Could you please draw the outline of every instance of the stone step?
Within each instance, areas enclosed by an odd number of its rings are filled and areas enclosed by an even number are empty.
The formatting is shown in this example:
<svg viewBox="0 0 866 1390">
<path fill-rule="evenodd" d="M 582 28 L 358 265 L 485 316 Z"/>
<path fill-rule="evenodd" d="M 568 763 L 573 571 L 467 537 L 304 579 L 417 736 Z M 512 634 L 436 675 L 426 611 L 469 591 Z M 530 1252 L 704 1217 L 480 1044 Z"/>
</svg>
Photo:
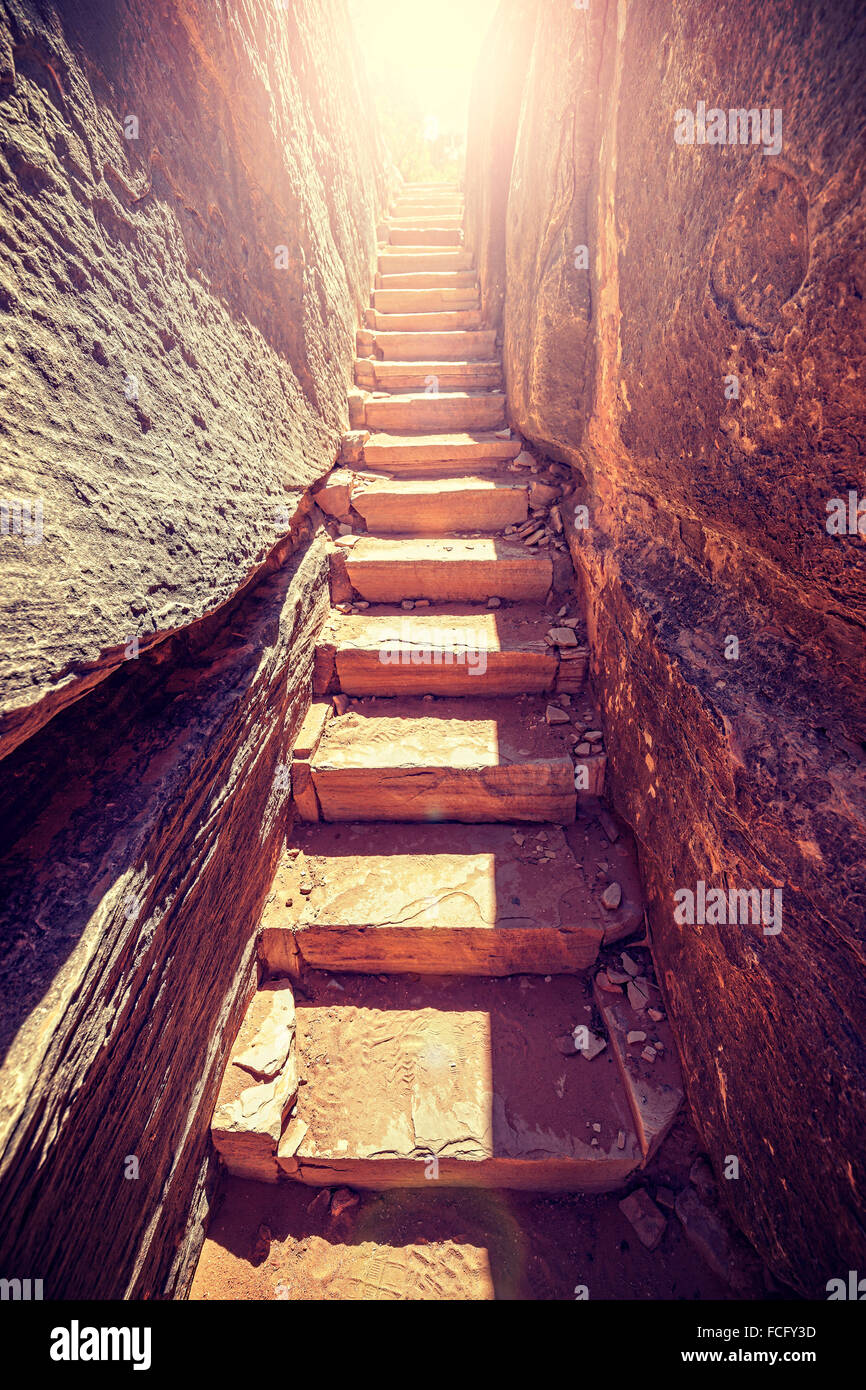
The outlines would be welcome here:
<svg viewBox="0 0 866 1390">
<path fill-rule="evenodd" d="M 553 568 L 550 553 L 498 538 L 450 539 L 408 537 L 386 538 L 364 535 L 346 551 L 346 567 L 350 582 L 362 599 L 378 603 L 398 603 L 406 599 L 426 598 L 436 602 L 449 601 L 481 602 L 493 597 L 515 601 L 543 602 L 552 584 Z"/>
<path fill-rule="evenodd" d="M 334 615 L 321 634 L 321 644 L 334 646 L 335 667 L 340 690 L 352 696 L 378 695 L 501 696 L 543 692 L 554 688 L 559 663 L 556 651 L 547 644 L 537 610 L 516 606 L 495 611 L 459 606 L 458 612 L 446 605 L 435 605 L 434 610 L 407 612 L 398 607 L 378 607 L 365 614 Z"/>
<path fill-rule="evenodd" d="M 225 1168 L 235 1176 L 269 1182 L 278 1181 L 277 1148 L 288 1115 L 297 1097 L 299 1081 L 295 1034 L 294 994 L 288 980 L 265 983 L 252 998 L 232 1049 L 220 1089 L 211 1126 L 211 1138 Z"/>
<path fill-rule="evenodd" d="M 401 251 L 385 248 L 378 253 L 378 271 L 383 274 L 423 272 L 468 271 L 473 269 L 472 254 L 467 250 L 439 250 L 423 248 L 415 251 Z"/>
<path fill-rule="evenodd" d="M 416 333 L 449 333 L 464 330 L 476 331 L 482 328 L 481 310 L 476 309 L 456 310 L 436 312 L 399 314 L 381 312 L 374 309 L 367 309 L 364 314 L 365 324 L 368 328 L 381 332 Z"/>
<path fill-rule="evenodd" d="M 404 246 L 411 247 L 434 246 L 442 247 L 462 245 L 462 229 L 458 226 L 452 227 L 431 225 L 426 227 L 389 227 L 388 232 L 388 243 L 394 246 Z"/>
<path fill-rule="evenodd" d="M 411 390 L 419 391 L 432 384 L 440 391 L 458 390 L 474 391 L 502 388 L 502 370 L 498 360 L 431 361 L 384 361 L 361 357 L 355 362 L 355 383 L 364 389 Z"/>
<path fill-rule="evenodd" d="M 447 332 L 376 332 L 373 336 L 373 350 L 377 357 L 389 360 L 409 361 L 424 360 L 448 360 L 463 361 L 495 358 L 495 330 L 468 331 Z"/>
<path fill-rule="evenodd" d="M 325 823 L 297 828 L 291 853 L 283 851 L 262 925 L 260 959 L 267 975 L 295 975 L 302 966 L 350 972 L 462 975 L 559 974 L 589 969 L 601 946 L 631 935 L 643 925 L 643 902 L 633 844 L 623 836 L 612 846 L 593 812 L 566 826 L 513 827 L 504 825 Z M 612 913 L 601 904 L 601 895 L 612 880 L 624 890 L 620 906 Z"/>
<path fill-rule="evenodd" d="M 496 701 L 468 698 L 444 699 L 432 702 L 413 697 L 352 703 L 346 714 L 330 719 L 310 765 L 322 820 L 366 820 L 498 822 L 519 820 L 567 823 L 574 820 L 576 800 L 570 742 L 558 726 L 548 726 L 544 719 L 545 702 L 528 697 Z"/>
<path fill-rule="evenodd" d="M 402 472 L 433 473 L 444 464 L 459 465 L 468 471 L 498 469 L 502 464 L 517 457 L 521 449 L 520 440 L 497 438 L 495 434 L 480 432 L 463 433 L 400 435 L 384 433 L 373 434 L 364 447 L 364 461 L 367 465 L 398 474 Z"/>
<path fill-rule="evenodd" d="M 455 478 L 403 479 L 382 479 L 366 484 L 359 479 L 352 489 L 352 505 L 364 520 L 368 531 L 376 535 L 405 534 L 439 536 L 462 531 L 500 531 L 507 525 L 525 520 L 528 514 L 528 489 L 517 480 L 464 476 Z"/>
<path fill-rule="evenodd" d="M 424 1187 L 435 1177 L 439 1185 L 605 1192 L 623 1186 L 642 1158 L 615 1063 L 606 1051 L 591 1060 L 581 1054 L 562 1056 L 556 1041 L 590 1019 L 588 986 L 577 976 L 553 976 L 549 982 L 479 977 L 416 981 L 344 975 L 338 980 L 310 972 L 297 1013 L 298 1047 L 304 1079 L 296 1114 L 303 1136 L 281 1163 L 287 1175 L 309 1185 L 345 1184 L 353 1188 Z"/>
<path fill-rule="evenodd" d="M 417 225 L 426 226 L 443 224 L 442 219 L 448 219 L 444 225 L 449 225 L 451 219 L 455 219 L 458 225 L 462 225 L 465 209 L 464 202 L 451 199 L 438 202 L 406 200 L 392 206 L 387 221 L 392 225 Z"/>
<path fill-rule="evenodd" d="M 444 289 L 374 290 L 371 297 L 374 311 L 391 314 L 413 314 L 476 309 L 480 299 L 477 287 Z"/>
<path fill-rule="evenodd" d="M 383 291 L 394 290 L 464 289 L 473 289 L 477 287 L 477 275 L 473 269 L 457 271 L 437 270 L 417 270 L 399 273 L 376 273 L 375 289 Z"/>
<path fill-rule="evenodd" d="M 505 395 L 498 393 L 439 392 L 434 394 L 404 394 L 381 399 L 366 400 L 365 417 L 367 429 L 375 430 L 415 430 L 419 431 L 474 430 L 496 429 L 505 426 Z"/>
<path fill-rule="evenodd" d="M 409 228 L 413 229 L 446 228 L 458 228 L 462 226 L 462 217 L 459 212 L 449 212 L 443 207 L 436 207 L 419 213 L 414 212 L 392 216 L 388 219 L 388 225 L 391 230 Z"/>
</svg>

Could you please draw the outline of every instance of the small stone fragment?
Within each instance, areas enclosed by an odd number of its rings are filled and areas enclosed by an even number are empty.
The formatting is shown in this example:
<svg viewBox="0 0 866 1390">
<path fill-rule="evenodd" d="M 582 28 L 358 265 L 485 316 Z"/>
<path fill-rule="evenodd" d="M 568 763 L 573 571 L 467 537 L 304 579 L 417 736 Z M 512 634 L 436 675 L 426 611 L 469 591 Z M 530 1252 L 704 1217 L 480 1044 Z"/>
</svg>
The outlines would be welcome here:
<svg viewBox="0 0 866 1390">
<path fill-rule="evenodd" d="M 634 980 L 629 983 L 627 989 L 628 999 L 631 1006 L 636 1012 L 642 1012 L 647 1006 L 648 995 L 645 989 L 640 987 Z"/>
<path fill-rule="evenodd" d="M 495 609 L 501 607 L 501 598 L 493 596 L 488 599 L 487 604 L 487 609 Z"/>
<path fill-rule="evenodd" d="M 640 973 L 640 967 L 631 956 L 623 951 L 620 958 L 623 969 L 631 976 L 636 978 Z"/>
<path fill-rule="evenodd" d="M 340 1188 L 335 1191 L 331 1202 L 330 1213 L 332 1217 L 336 1219 L 359 1204 L 360 1200 L 359 1194 L 348 1188 Z"/>
<path fill-rule="evenodd" d="M 654 1062 L 656 1059 L 656 1054 L 654 1049 L 648 1045 L 641 1051 L 641 1057 L 646 1061 L 650 1063 Z"/>
<path fill-rule="evenodd" d="M 622 992 L 619 984 L 612 981 L 608 972 L 602 970 L 598 972 L 595 978 L 595 982 L 602 991 L 609 993 L 614 993 L 621 994 Z"/>
<path fill-rule="evenodd" d="M 627 1043 L 631 1045 L 645 1042 L 646 1040 L 647 1034 L 642 1031 L 634 1030 L 627 1033 Z"/>
<path fill-rule="evenodd" d="M 556 705 L 549 704 L 546 709 L 545 716 L 546 722 L 550 725 L 566 723 L 570 722 L 570 718 L 569 713 Z"/>
<path fill-rule="evenodd" d="M 606 1039 L 601 1039 L 590 1032 L 586 1048 L 580 1049 L 582 1056 L 587 1060 L 592 1060 L 596 1057 L 606 1048 L 607 1044 Z"/>
<path fill-rule="evenodd" d="M 620 905 L 622 898 L 622 892 L 621 885 L 617 882 L 613 882 L 607 887 L 602 895 L 601 899 L 603 906 L 609 910 L 616 910 Z"/>
<path fill-rule="evenodd" d="M 327 1212 L 330 1205 L 331 1195 L 330 1189 L 326 1188 L 322 1188 L 312 1201 L 307 1205 L 307 1213 L 315 1215 L 323 1215 Z"/>
<path fill-rule="evenodd" d="M 642 1244 L 648 1249 L 655 1249 L 663 1236 L 667 1223 L 666 1218 L 649 1196 L 645 1189 L 640 1188 L 618 1203 L 620 1209 L 629 1221 Z"/>
</svg>

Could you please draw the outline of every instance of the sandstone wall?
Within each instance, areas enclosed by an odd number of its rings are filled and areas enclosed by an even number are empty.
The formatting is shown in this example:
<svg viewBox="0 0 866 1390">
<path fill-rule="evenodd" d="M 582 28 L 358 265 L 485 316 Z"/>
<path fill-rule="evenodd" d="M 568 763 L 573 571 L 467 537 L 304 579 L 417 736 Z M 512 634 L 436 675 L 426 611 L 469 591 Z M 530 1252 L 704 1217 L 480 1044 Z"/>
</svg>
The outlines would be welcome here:
<svg viewBox="0 0 866 1390">
<path fill-rule="evenodd" d="M 292 740 L 309 703 L 315 637 L 327 608 L 327 559 L 323 542 L 298 539 L 295 555 L 226 611 L 124 666 L 3 762 L 7 790 L 0 857 L 0 978 L 3 994 L 0 1087 L 0 1268 L 9 1277 L 43 1277 L 45 1297 L 162 1297 L 183 1289 L 193 1270 L 209 1198 L 209 1127 L 226 1060 L 255 981 L 255 935 L 287 828 Z"/>
<path fill-rule="evenodd" d="M 368 296 L 375 251 L 375 223 L 385 198 L 383 159 L 343 0 L 282 4 L 267 0 L 172 0 L 156 9 L 119 0 L 0 0 L 0 428 L 0 502 L 24 504 L 33 520 L 40 502 L 42 543 L 0 535 L 0 755 L 120 662 L 132 636 L 147 645 L 227 602 L 287 529 L 299 494 L 331 466 L 346 415 L 356 325 Z"/>
<path fill-rule="evenodd" d="M 469 163 L 490 176 L 467 182 L 467 221 L 477 245 L 503 245 L 497 265 L 481 264 L 490 304 L 504 282 L 505 365 L 512 422 L 542 449 L 571 464 L 590 526 L 572 533 L 572 549 L 588 608 L 595 685 L 606 709 L 611 795 L 636 831 L 650 900 L 654 951 L 679 1041 L 694 1116 L 720 1175 L 727 1155 L 739 1157 L 740 1178 L 720 1183 L 742 1227 L 780 1277 L 805 1293 L 817 1294 L 861 1259 L 866 1185 L 866 866 L 866 703 L 863 696 L 866 577 L 863 536 L 827 534 L 828 501 L 864 493 L 864 215 L 860 77 L 866 45 L 863 9 L 851 2 L 818 11 L 808 3 L 657 4 L 650 0 L 592 0 L 587 10 L 557 0 L 538 4 L 521 91 L 495 97 L 498 111 L 521 104 L 511 162 L 495 144 L 504 140 L 486 83 L 473 109 Z M 782 931 L 766 935 L 760 924 L 677 925 L 672 893 L 702 880 L 713 887 L 783 889 Z M 675 111 L 706 106 L 782 109 L 782 150 L 675 143 Z M 526 23 L 522 0 L 503 0 L 495 35 Z M 498 230 L 484 223 L 501 206 L 507 210 Z"/>
<path fill-rule="evenodd" d="M 331 467 L 345 426 L 355 327 L 369 293 L 377 218 L 385 197 L 382 157 L 341 0 L 286 4 L 172 0 L 157 7 L 88 0 L 54 6 L 0 0 L 0 426 L 2 430 L 0 574 L 3 793 L 0 824 L 0 1274 L 43 1279 L 45 1298 L 182 1295 L 194 1266 L 212 1187 L 209 1124 L 228 1052 L 255 981 L 254 938 L 288 822 L 291 744 L 309 701 L 315 637 L 327 607 L 327 560 L 307 489 Z M 138 139 L 125 138 L 129 116 L 138 119 Z"/>
</svg>

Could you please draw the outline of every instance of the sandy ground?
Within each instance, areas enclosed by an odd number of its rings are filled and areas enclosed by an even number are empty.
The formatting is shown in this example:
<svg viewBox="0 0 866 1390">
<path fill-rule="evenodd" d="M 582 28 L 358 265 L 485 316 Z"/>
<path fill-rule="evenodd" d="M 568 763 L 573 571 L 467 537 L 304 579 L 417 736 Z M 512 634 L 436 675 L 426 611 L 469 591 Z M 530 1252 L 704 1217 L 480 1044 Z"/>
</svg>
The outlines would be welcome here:
<svg viewBox="0 0 866 1390">
<path fill-rule="evenodd" d="M 708 1299 L 732 1297 L 730 1290 L 713 1275 L 690 1245 L 672 1212 L 659 1247 L 646 1251 L 617 1204 L 624 1193 L 596 1196 L 443 1189 L 359 1193 L 357 1202 L 336 1218 L 328 1210 L 321 1190 L 290 1182 L 272 1186 L 231 1179 L 226 1182 L 202 1252 L 191 1293 L 192 1300 L 420 1300 L 437 1299 L 574 1300 L 584 1285 L 590 1299 Z M 661 1185 L 678 1190 L 688 1184 L 689 1169 L 700 1148 L 689 1123 L 681 1117 L 653 1164 L 630 1187 L 645 1185 L 652 1196 Z"/>
</svg>

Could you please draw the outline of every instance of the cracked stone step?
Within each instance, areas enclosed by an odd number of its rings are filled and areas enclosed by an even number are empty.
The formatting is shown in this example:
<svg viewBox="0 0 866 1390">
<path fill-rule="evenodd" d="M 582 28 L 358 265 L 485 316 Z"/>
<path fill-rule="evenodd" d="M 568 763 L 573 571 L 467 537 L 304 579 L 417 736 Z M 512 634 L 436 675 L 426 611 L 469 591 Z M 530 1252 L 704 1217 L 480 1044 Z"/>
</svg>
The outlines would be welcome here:
<svg viewBox="0 0 866 1390">
<path fill-rule="evenodd" d="M 503 384 L 502 370 L 499 360 L 430 361 L 384 361 L 361 357 L 355 361 L 355 381 L 358 386 L 371 390 L 378 389 L 423 391 L 433 377 L 439 391 L 459 391 L 500 390 Z"/>
<path fill-rule="evenodd" d="M 519 608 L 443 612 L 440 605 L 435 612 L 408 613 L 396 608 L 359 615 L 334 615 L 321 640 L 334 643 L 339 689 L 352 696 L 409 694 L 462 695 L 511 695 L 552 690 L 559 663 L 544 639 L 535 614 Z"/>
<path fill-rule="evenodd" d="M 267 982 L 253 996 L 234 1044 L 224 1074 L 211 1125 L 211 1138 L 225 1168 L 235 1176 L 270 1182 L 278 1181 L 277 1148 L 286 1118 L 297 1096 L 299 1083 L 295 1035 L 294 991 L 287 980 Z"/>
<path fill-rule="evenodd" d="M 519 820 L 569 823 L 575 818 L 576 796 L 570 747 L 561 730 L 545 724 L 543 700 L 442 699 L 433 703 L 414 697 L 399 699 L 371 699 L 351 706 L 346 714 L 330 719 L 311 763 L 312 780 L 323 820 L 366 820 L 497 822 Z"/>
<path fill-rule="evenodd" d="M 459 249 L 439 250 L 424 248 L 414 250 L 390 250 L 386 247 L 378 252 L 378 270 L 383 274 L 434 271 L 467 271 L 472 269 L 473 263 L 471 251 Z"/>
<path fill-rule="evenodd" d="M 518 601 L 543 601 L 552 585 L 553 569 L 549 552 L 530 549 L 498 538 L 444 539 L 410 537 L 386 538 L 364 535 L 347 551 L 346 566 L 350 583 L 363 599 L 378 603 L 394 603 L 409 599 L 425 598 L 435 601 L 485 601 L 492 596 Z"/>
<path fill-rule="evenodd" d="M 571 973 L 592 967 L 601 944 L 632 934 L 643 925 L 643 904 L 633 846 L 622 843 L 614 860 L 598 820 L 583 815 L 572 826 L 542 826 L 336 823 L 302 828 L 294 838 L 298 855 L 282 854 L 262 923 L 260 958 L 268 975 L 296 974 L 301 962 L 315 968 L 351 972 L 491 975 Z M 600 903 L 598 862 L 608 860 L 625 889 L 621 906 L 612 915 Z"/>
<path fill-rule="evenodd" d="M 505 395 L 498 393 L 480 394 L 441 392 L 433 394 L 406 394 L 383 399 L 368 399 L 364 410 L 367 429 L 434 431 L 459 430 L 493 430 L 505 427 Z"/>
<path fill-rule="evenodd" d="M 475 977 L 404 982 L 343 974 L 338 992 L 327 976 L 312 974 L 303 978 L 308 997 L 298 1001 L 298 1043 L 303 1077 L 297 1115 L 309 1126 L 292 1160 L 291 1177 L 309 1185 L 344 1184 L 361 1189 L 439 1185 L 605 1192 L 623 1186 L 642 1158 L 615 1062 L 603 1052 L 591 1061 L 579 1054 L 564 1058 L 555 1042 L 591 1017 L 589 987 L 576 976 L 555 976 L 549 981 Z"/>
<path fill-rule="evenodd" d="M 515 458 L 522 448 L 519 440 L 498 438 L 494 433 L 474 432 L 399 435 L 384 433 L 374 433 L 364 446 L 364 464 L 398 474 L 403 471 L 435 473 L 441 464 L 459 464 L 466 470 L 499 469 L 502 464 Z"/>
<path fill-rule="evenodd" d="M 491 330 L 460 330 L 451 332 L 411 332 L 375 331 L 372 336 L 372 348 L 376 357 L 401 362 L 428 360 L 466 361 L 483 359 L 500 361 L 495 356 L 495 332 Z"/>
<path fill-rule="evenodd" d="M 477 309 L 481 303 L 478 288 L 458 288 L 414 289 L 374 289 L 371 298 L 373 309 L 379 312 L 406 314 Z"/>
<path fill-rule="evenodd" d="M 368 531 L 376 535 L 403 534 L 442 536 L 450 532 L 471 531 L 500 531 L 507 525 L 520 523 L 528 517 L 528 488 L 510 478 L 461 476 L 452 478 L 436 477 L 421 479 L 381 479 L 367 484 L 362 480 L 356 481 L 352 489 L 352 506 L 364 520 Z"/>
<path fill-rule="evenodd" d="M 477 331 L 483 329 L 480 309 L 459 309 L 436 312 L 387 313 L 371 308 L 365 310 L 364 319 L 366 327 L 377 332 L 412 333 L 447 333 L 461 331 Z"/>
</svg>

